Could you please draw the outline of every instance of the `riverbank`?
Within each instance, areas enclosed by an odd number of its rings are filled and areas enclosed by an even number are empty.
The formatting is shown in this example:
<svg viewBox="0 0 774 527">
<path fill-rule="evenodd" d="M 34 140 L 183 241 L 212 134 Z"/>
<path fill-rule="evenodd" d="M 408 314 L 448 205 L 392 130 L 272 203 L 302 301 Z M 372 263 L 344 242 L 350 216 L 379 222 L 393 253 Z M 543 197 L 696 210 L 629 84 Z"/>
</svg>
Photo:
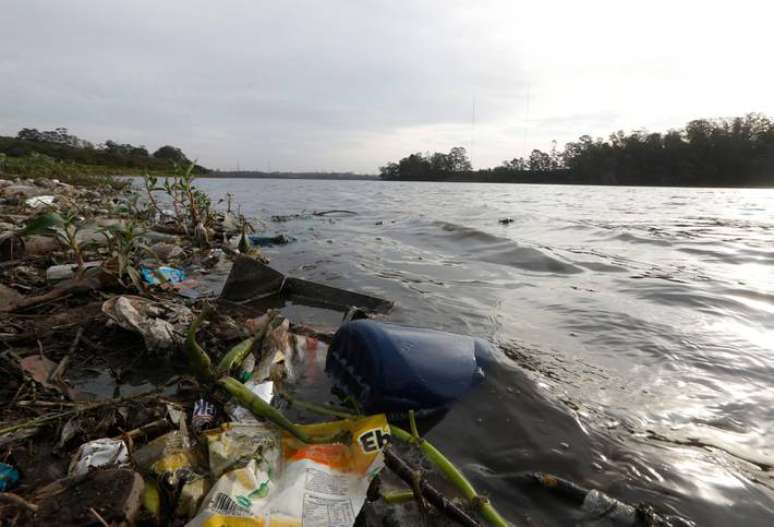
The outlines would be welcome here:
<svg viewBox="0 0 774 527">
<path fill-rule="evenodd" d="M 215 299 L 235 257 L 259 266 L 267 260 L 247 238 L 248 221 L 230 211 L 216 211 L 207 196 L 195 187 L 189 171 L 162 182 L 151 177 L 144 180 L 144 188 L 100 179 L 84 188 L 48 178 L 0 180 L 0 322 L 3 328 L 0 373 L 5 380 L 0 389 L 0 516 L 16 525 L 182 525 L 217 512 L 224 498 L 213 489 L 228 489 L 233 474 L 216 468 L 238 463 L 246 456 L 262 459 L 247 431 L 282 435 L 282 445 L 295 440 L 300 450 L 335 441 L 327 447 L 356 448 L 358 437 L 346 428 L 377 421 L 389 432 L 384 415 L 358 417 L 357 407 L 334 409 L 333 414 L 353 416 L 320 429 L 289 424 L 269 403 L 274 397 L 302 410 L 304 404 L 283 390 L 302 366 L 306 375 L 322 377 L 321 364 L 307 357 L 323 357 L 336 327 L 312 328 L 289 321 L 277 310 L 220 302 Z M 472 485 L 428 444 L 424 448 L 467 499 L 470 514 L 479 511 L 492 525 L 505 525 L 490 503 L 477 499 Z M 356 515 L 363 505 L 367 485 L 380 470 L 370 471 L 345 496 Z M 476 524 L 459 506 L 447 501 L 434 514 L 456 515 Z M 368 506 L 369 525 L 381 525 L 389 506 Z M 330 409 L 311 407 L 304 421 L 331 420 Z M 387 461 L 407 475 L 413 471 L 393 448 Z M 381 478 L 385 489 L 400 489 L 400 479 Z M 409 443 L 413 435 L 392 426 L 392 432 Z M 436 500 L 441 494 L 430 484 L 422 483 L 422 493 L 433 491 Z M 250 390 L 264 391 L 270 385 L 265 403 Z M 333 426 L 343 430 L 335 437 L 323 432 Z M 267 419 L 267 424 L 257 424 L 251 414 Z M 273 481 L 284 468 L 275 466 Z M 293 509 L 303 502 L 299 494 Z"/>
<path fill-rule="evenodd" d="M 83 512 L 106 503 L 98 496 L 85 495 L 53 512 L 47 508 L 56 492 L 50 486 L 72 476 L 71 458 L 80 445 L 99 438 L 119 438 L 135 448 L 176 427 L 171 414 L 190 415 L 195 403 L 206 391 L 197 384 L 181 351 L 189 325 L 207 303 L 206 276 L 227 271 L 228 261 L 235 252 L 229 243 L 239 227 L 232 216 L 210 210 L 206 197 L 195 190 L 184 173 L 172 180 L 170 191 L 152 192 L 171 209 L 162 211 L 158 202 L 123 181 L 86 174 L 74 179 L 79 186 L 48 178 L 0 180 L 0 319 L 3 349 L 0 353 L 0 461 L 18 472 L 18 487 L 3 479 L 3 488 L 26 500 L 31 507 L 0 501 L 0 516 L 19 525 L 37 522 L 43 524 L 54 515 L 62 525 L 80 525 L 96 519 Z M 242 324 L 221 310 L 200 335 L 215 358 L 221 355 L 243 335 Z M 119 490 L 102 514 L 108 521 L 120 521 L 124 497 Z"/>
</svg>

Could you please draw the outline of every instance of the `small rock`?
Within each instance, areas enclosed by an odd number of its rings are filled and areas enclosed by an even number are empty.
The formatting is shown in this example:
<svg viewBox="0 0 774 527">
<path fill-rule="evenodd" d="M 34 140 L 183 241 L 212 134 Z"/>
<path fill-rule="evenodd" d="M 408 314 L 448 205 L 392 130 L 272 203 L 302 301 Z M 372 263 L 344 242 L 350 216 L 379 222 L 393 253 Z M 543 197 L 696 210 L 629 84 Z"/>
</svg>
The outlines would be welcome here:
<svg viewBox="0 0 774 527">
<path fill-rule="evenodd" d="M 151 251 L 161 260 L 165 262 L 178 257 L 185 253 L 179 245 L 165 242 L 157 242 L 151 246 Z"/>
<path fill-rule="evenodd" d="M 1 189 L 0 192 L 3 197 L 15 202 L 20 202 L 36 196 L 38 196 L 46 194 L 46 189 L 29 185 L 17 184 L 12 184 Z"/>
<path fill-rule="evenodd" d="M 90 244 L 99 245 L 107 245 L 107 239 L 103 233 L 101 228 L 95 225 L 93 226 L 90 225 L 80 229 L 77 233 L 76 236 L 77 241 L 82 245 Z"/>
<path fill-rule="evenodd" d="M 171 234 L 164 233 L 152 230 L 149 230 L 139 236 L 151 243 L 160 242 L 176 243 L 179 241 L 179 237 L 175 235 Z"/>
<path fill-rule="evenodd" d="M 61 246 L 57 239 L 52 237 L 36 235 L 25 238 L 24 243 L 24 255 L 31 256 L 39 256 L 46 255 L 52 252 L 59 250 Z"/>
<path fill-rule="evenodd" d="M 57 265 L 49 267 L 46 271 L 46 280 L 50 283 L 54 283 L 73 277 L 77 269 L 77 264 L 64 264 L 62 265 Z M 98 261 L 84 262 L 84 269 L 86 269 L 99 266 L 102 262 Z"/>
<path fill-rule="evenodd" d="M 500 224 L 506 225 L 514 222 L 515 221 L 514 219 L 510 217 L 505 217 L 507 218 L 501 218 L 499 221 Z"/>
</svg>

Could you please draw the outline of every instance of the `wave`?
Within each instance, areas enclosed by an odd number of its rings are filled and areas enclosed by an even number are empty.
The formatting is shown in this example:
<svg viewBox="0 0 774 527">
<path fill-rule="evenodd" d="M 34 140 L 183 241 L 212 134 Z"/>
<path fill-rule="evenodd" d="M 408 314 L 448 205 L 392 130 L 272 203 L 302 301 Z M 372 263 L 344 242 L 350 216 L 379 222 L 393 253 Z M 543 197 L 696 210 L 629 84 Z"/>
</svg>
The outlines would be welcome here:
<svg viewBox="0 0 774 527">
<path fill-rule="evenodd" d="M 524 246 L 510 239 L 499 237 L 477 229 L 441 221 L 436 221 L 431 224 L 436 227 L 440 227 L 441 233 L 434 235 L 435 241 L 467 258 L 493 264 L 508 266 L 534 272 L 561 274 L 575 274 L 585 272 L 582 268 L 532 247 Z"/>
</svg>

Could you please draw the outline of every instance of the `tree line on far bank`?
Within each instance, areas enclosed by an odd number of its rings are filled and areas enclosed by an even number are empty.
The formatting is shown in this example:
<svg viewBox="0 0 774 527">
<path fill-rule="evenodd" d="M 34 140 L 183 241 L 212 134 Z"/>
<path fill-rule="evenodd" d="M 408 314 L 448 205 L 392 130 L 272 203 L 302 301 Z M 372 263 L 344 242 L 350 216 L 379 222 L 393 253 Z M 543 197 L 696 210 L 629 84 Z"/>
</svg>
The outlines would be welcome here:
<svg viewBox="0 0 774 527">
<path fill-rule="evenodd" d="M 0 154 L 19 158 L 35 155 L 44 155 L 56 160 L 84 165 L 165 171 L 177 166 L 187 166 L 191 162 L 180 148 L 170 145 L 163 146 L 151 153 L 142 145 L 123 144 L 110 140 L 97 145 L 73 135 L 65 128 L 58 128 L 48 131 L 41 131 L 31 128 L 24 128 L 14 137 L 0 136 Z M 207 171 L 202 167 L 196 166 L 198 172 Z"/>
<path fill-rule="evenodd" d="M 380 178 L 387 180 L 413 180 L 491 182 L 682 186 L 774 186 L 774 122 L 763 114 L 749 114 L 742 117 L 727 119 L 702 119 L 691 121 L 683 128 L 662 133 L 639 130 L 627 134 L 622 131 L 614 133 L 606 140 L 585 135 L 559 150 L 555 142 L 549 153 L 536 149 L 526 158 L 515 158 L 493 168 L 473 170 L 464 147 L 455 147 L 447 154 L 439 153 L 429 154 L 415 153 L 380 168 Z"/>
</svg>

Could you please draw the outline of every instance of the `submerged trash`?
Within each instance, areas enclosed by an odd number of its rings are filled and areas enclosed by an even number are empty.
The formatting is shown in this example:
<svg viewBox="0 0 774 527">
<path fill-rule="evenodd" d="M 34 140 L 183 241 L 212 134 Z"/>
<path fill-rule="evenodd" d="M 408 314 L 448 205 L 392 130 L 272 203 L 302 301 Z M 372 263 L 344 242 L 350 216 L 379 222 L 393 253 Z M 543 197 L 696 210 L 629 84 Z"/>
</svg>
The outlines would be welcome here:
<svg viewBox="0 0 774 527">
<path fill-rule="evenodd" d="M 483 365 L 494 356 L 491 344 L 480 339 L 425 329 L 406 327 L 369 320 L 357 320 L 345 323 L 337 332 L 327 355 L 326 369 L 334 378 L 337 388 L 358 400 L 366 412 L 395 412 L 403 414 L 409 410 L 433 411 L 445 409 L 484 379 Z"/>
<path fill-rule="evenodd" d="M 518 479 L 530 485 L 537 485 L 544 490 L 560 499 L 577 507 L 589 518 L 595 520 L 595 524 L 623 527 L 653 526 L 670 527 L 692 527 L 693 523 L 687 521 L 677 516 L 657 513 L 652 507 L 645 505 L 632 506 L 598 490 L 585 488 L 571 481 L 549 474 L 538 472 L 519 474 Z"/>
<path fill-rule="evenodd" d="M 294 299 L 328 305 L 345 312 L 351 307 L 356 306 L 373 313 L 387 313 L 392 309 L 393 303 L 382 299 L 293 277 L 287 277 L 278 271 L 248 256 L 240 256 L 235 261 L 221 293 L 221 299 L 237 302 L 256 300 L 276 295 Z"/>
<path fill-rule="evenodd" d="M 17 469 L 10 465 L 4 463 L 0 463 L 0 492 L 10 491 L 18 485 L 20 480 L 20 475 Z"/>
<path fill-rule="evenodd" d="M 102 306 L 102 311 L 122 328 L 142 334 L 147 350 L 165 350 L 183 344 L 189 326 L 193 319 L 193 315 L 189 308 L 182 305 L 170 302 L 155 302 L 141 297 L 125 295 L 108 299 Z"/>
<path fill-rule="evenodd" d="M 118 439 L 102 438 L 85 443 L 80 446 L 73 459 L 68 470 L 68 476 L 79 476 L 88 473 L 90 470 L 100 468 L 122 468 L 130 466 L 129 454 L 125 441 Z"/>
<path fill-rule="evenodd" d="M 251 245 L 261 247 L 271 247 L 275 245 L 285 245 L 294 240 L 284 234 L 280 234 L 273 236 L 262 236 L 251 234 L 246 237 Z"/>
<path fill-rule="evenodd" d="M 176 284 L 183 282 L 186 278 L 185 272 L 176 268 L 168 266 L 160 266 L 159 268 L 153 269 L 146 267 L 141 267 L 140 271 L 144 281 L 150 285 L 160 285 L 162 282 L 162 278 L 165 283 Z"/>
<path fill-rule="evenodd" d="M 501 218 L 499 221 L 499 223 L 503 225 L 507 225 L 514 222 L 515 221 L 513 218 L 509 217 L 504 217 L 506 218 Z"/>
</svg>

